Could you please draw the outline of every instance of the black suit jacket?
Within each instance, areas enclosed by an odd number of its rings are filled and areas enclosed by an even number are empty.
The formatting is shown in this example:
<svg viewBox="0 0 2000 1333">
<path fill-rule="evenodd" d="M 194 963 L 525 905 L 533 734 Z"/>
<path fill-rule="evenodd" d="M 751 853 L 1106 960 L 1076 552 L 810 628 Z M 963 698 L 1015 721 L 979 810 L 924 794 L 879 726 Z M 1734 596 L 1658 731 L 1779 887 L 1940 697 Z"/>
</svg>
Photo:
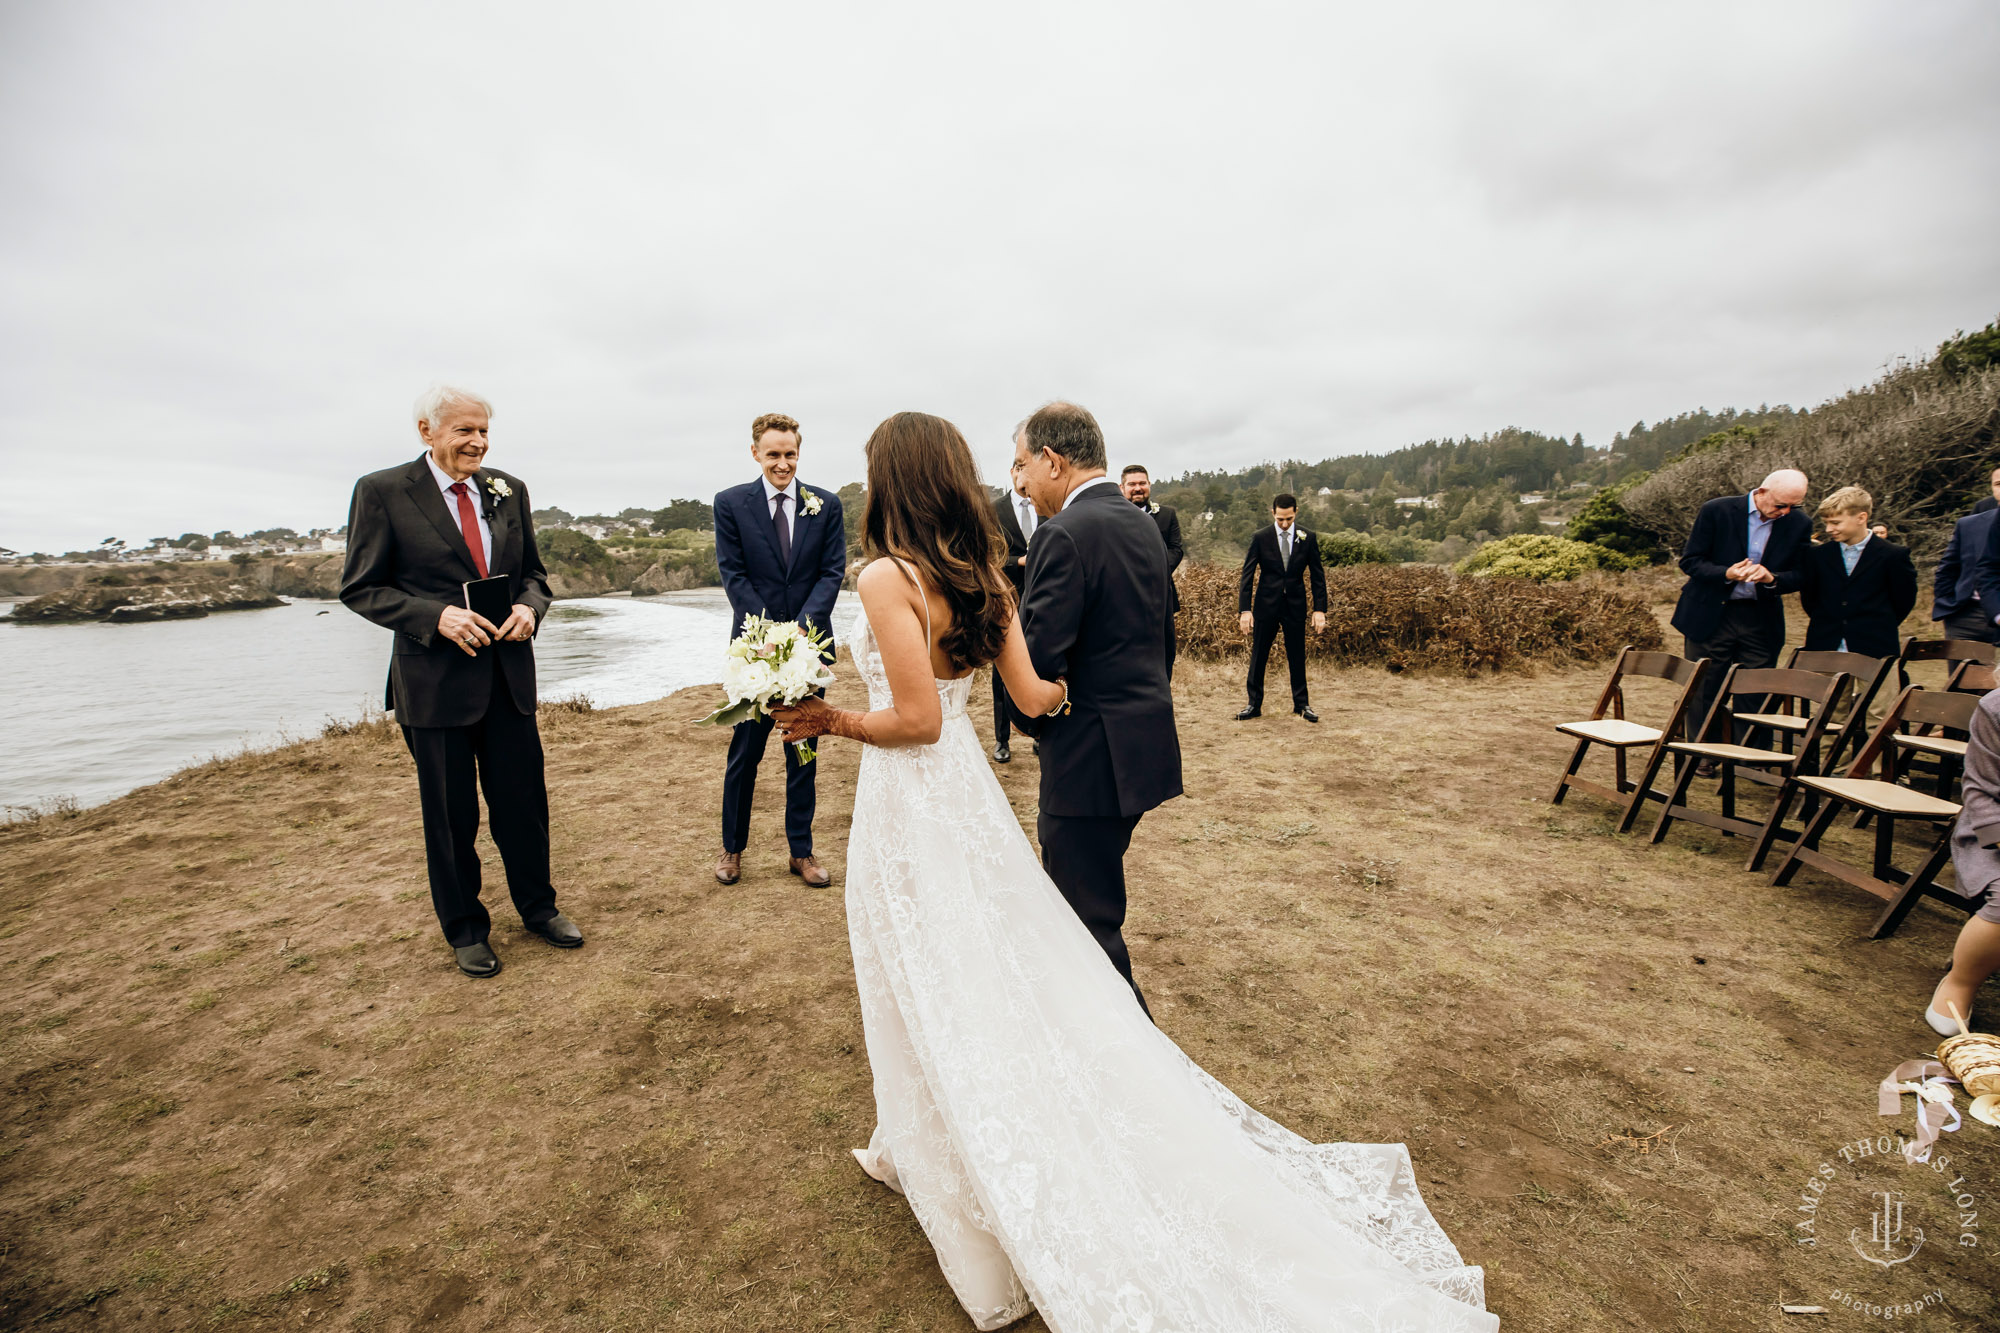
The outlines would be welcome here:
<svg viewBox="0 0 2000 1333">
<path fill-rule="evenodd" d="M 790 620 L 827 633 L 829 656 L 833 650 L 831 614 L 845 576 L 847 550 L 842 505 L 834 493 L 797 484 L 800 511 L 792 515 L 791 559 L 788 565 L 780 561 L 777 537 L 761 479 L 717 493 L 714 504 L 717 562 L 733 613 L 731 637 L 738 635 L 746 616 L 757 615 L 780 621 Z M 803 513 L 808 490 L 822 502 L 818 514 Z"/>
<path fill-rule="evenodd" d="M 1176 510 L 1169 506 L 1154 504 L 1149 512 L 1157 526 L 1168 553 L 1170 581 L 1172 573 L 1183 563 L 1185 556 L 1184 544 Z M 1170 613 L 1177 614 L 1180 608 L 1177 585 L 1170 582 Z"/>
<path fill-rule="evenodd" d="M 1809 549 L 1802 562 L 1804 574 L 1800 600 L 1810 619 L 1804 647 L 1809 650 L 1835 650 L 1845 641 L 1848 651 L 1874 657 L 1892 657 L 1900 651 L 1900 624 L 1915 606 L 1918 588 L 1917 575 L 1908 549 L 1871 536 L 1863 547 L 1851 575 L 1846 571 L 1838 542 L 1828 541 Z"/>
<path fill-rule="evenodd" d="M 1043 679 L 1067 678 L 1072 711 L 1058 718 L 1024 720 L 1041 741 L 1040 809 L 1056 817 L 1133 817 L 1182 794 L 1182 764 L 1162 643 L 1167 630 L 1170 580 L 1165 549 L 1153 520 L 1124 498 L 1116 484 L 1106 481 L 1087 485 L 1067 508 L 1038 525 L 1030 547 L 1021 623 L 1035 669 Z"/>
<path fill-rule="evenodd" d="M 2000 517 L 2000 510 L 1988 508 L 1958 519 L 1934 574 L 1934 597 L 1931 619 L 1941 620 L 1985 604 L 1979 594 L 1979 569 L 1991 530 Z"/>
<path fill-rule="evenodd" d="M 1737 585 L 1725 578 L 1725 570 L 1748 556 L 1748 493 L 1717 498 L 1702 505 L 1678 564 L 1688 578 L 1680 594 L 1671 624 L 1690 640 L 1701 642 L 1711 637 L 1721 622 L 1723 605 Z M 1796 508 L 1773 522 L 1761 563 L 1772 573 L 1775 582 L 1758 585 L 1754 602 L 1766 631 L 1776 634 L 1781 643 L 1784 633 L 1782 595 L 1800 590 L 1803 579 L 1801 561 L 1809 543 L 1812 521 Z"/>
<path fill-rule="evenodd" d="M 1020 498 L 1010 489 L 995 504 L 995 513 L 1006 541 L 1006 552 L 1003 571 L 1014 587 L 1018 600 L 1024 589 L 1026 570 L 1020 561 L 1027 553 L 1030 539 L 1024 534 L 1015 505 Z"/>
<path fill-rule="evenodd" d="M 411 463 L 370 474 L 357 481 L 350 508 L 348 539 L 339 595 L 346 607 L 395 632 L 385 700 L 401 725 L 421 727 L 465 726 L 484 717 L 490 706 L 496 653 L 511 702 L 522 714 L 533 715 L 536 705 L 535 662 L 530 642 L 500 642 L 469 656 L 436 632 L 446 605 L 464 606 L 463 583 L 479 578 L 455 514 L 448 508 L 424 456 Z M 491 531 L 490 575 L 510 577 L 511 602 L 532 607 L 538 625 L 552 601 L 546 572 L 536 544 L 527 489 L 519 479 L 493 469 L 480 469 L 471 481 Z M 490 484 L 497 478 L 512 492 L 500 497 Z"/>
<path fill-rule="evenodd" d="M 1267 525 L 1251 538 L 1243 563 L 1239 591 L 1239 612 L 1252 611 L 1259 617 L 1277 614 L 1303 615 L 1307 605 L 1306 578 L 1310 574 L 1312 611 L 1326 612 L 1327 602 L 1324 570 L 1315 535 L 1295 525 L 1290 563 L 1285 562 L 1275 525 Z"/>
</svg>

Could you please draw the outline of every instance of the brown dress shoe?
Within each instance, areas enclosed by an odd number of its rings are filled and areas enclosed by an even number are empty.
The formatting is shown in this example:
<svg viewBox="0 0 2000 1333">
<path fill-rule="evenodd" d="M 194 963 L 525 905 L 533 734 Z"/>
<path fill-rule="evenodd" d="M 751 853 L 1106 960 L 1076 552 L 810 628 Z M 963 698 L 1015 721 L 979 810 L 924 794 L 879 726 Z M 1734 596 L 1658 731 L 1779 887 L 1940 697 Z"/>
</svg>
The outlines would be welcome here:
<svg viewBox="0 0 2000 1333">
<path fill-rule="evenodd" d="M 817 888 L 828 887 L 831 882 L 830 876 L 813 855 L 802 857 L 791 857 L 790 862 L 790 872 L 800 876 L 807 886 Z"/>
<path fill-rule="evenodd" d="M 724 852 L 720 855 L 715 868 L 715 878 L 720 884 L 728 885 L 736 883 L 740 879 L 742 858 L 741 853 Z"/>
</svg>

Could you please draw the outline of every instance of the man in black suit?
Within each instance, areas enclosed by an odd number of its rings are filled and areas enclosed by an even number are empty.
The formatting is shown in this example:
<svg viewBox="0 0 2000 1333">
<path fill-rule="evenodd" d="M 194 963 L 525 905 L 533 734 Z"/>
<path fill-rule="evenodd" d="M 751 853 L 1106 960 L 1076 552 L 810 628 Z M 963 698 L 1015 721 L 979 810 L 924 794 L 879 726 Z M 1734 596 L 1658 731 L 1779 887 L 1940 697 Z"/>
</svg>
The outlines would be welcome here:
<svg viewBox="0 0 2000 1333">
<path fill-rule="evenodd" d="M 1991 494 L 1977 501 L 1970 512 L 1974 515 L 1993 511 L 2000 506 L 2000 469 L 1996 469 L 1991 475 L 1989 480 Z"/>
<path fill-rule="evenodd" d="M 1312 631 L 1319 633 L 1325 630 L 1327 601 L 1324 570 L 1315 534 L 1296 526 L 1296 497 L 1283 492 L 1273 499 L 1273 523 L 1253 535 L 1244 558 L 1239 589 L 1240 630 L 1252 640 L 1247 683 L 1248 704 L 1237 716 L 1237 721 L 1260 717 L 1269 652 L 1281 628 L 1285 639 L 1294 712 L 1312 724 L 1319 720 L 1309 703 L 1305 658 L 1307 607 L 1306 578 L 1310 574 Z"/>
<path fill-rule="evenodd" d="M 2000 520 L 2000 508 L 1990 499 L 1982 499 L 1970 514 L 1959 519 L 1934 572 L 1934 597 L 1931 619 L 1940 623 L 1945 638 L 1994 643 L 1999 636 L 1993 615 L 1987 614 L 1979 586 L 1979 565 L 1995 522 Z M 2000 470 L 1993 474 L 1995 492 L 2000 494 Z"/>
<path fill-rule="evenodd" d="M 1725 496 L 1702 505 L 1678 563 L 1687 577 L 1670 623 L 1684 635 L 1686 657 L 1710 659 L 1697 702 L 1697 719 L 1705 719 L 1729 665 L 1761 669 L 1775 666 L 1786 636 L 1782 596 L 1799 590 L 1804 578 L 1802 562 L 1813 526 L 1801 509 L 1809 486 L 1805 474 L 1794 469 L 1775 470 L 1747 495 Z M 1703 761 L 1698 770 L 1703 777 L 1715 773 L 1713 761 Z"/>
<path fill-rule="evenodd" d="M 441 927 L 462 971 L 477 978 L 495 975 L 502 965 L 488 943 L 490 917 L 480 901 L 481 865 L 474 848 L 479 822 L 478 793 L 483 789 L 513 901 L 527 929 L 556 947 L 573 948 L 584 942 L 578 927 L 557 909 L 550 871 L 549 822 L 531 640 L 552 599 L 536 543 L 526 487 L 517 477 L 481 466 L 489 442 L 490 403 L 468 391 L 438 386 L 416 402 L 416 426 L 427 452 L 413 462 L 362 477 L 353 491 L 340 598 L 350 609 L 395 632 L 384 706 L 393 711 L 416 765 L 431 893 Z M 512 613 L 499 626 L 467 608 L 464 583 L 488 577 L 507 577 Z"/>
<path fill-rule="evenodd" d="M 1184 560 L 1185 551 L 1176 509 L 1152 501 L 1149 474 L 1143 466 L 1132 463 L 1121 471 L 1121 489 L 1126 498 L 1154 519 L 1167 550 L 1170 578 Z M 1170 605 L 1165 644 L 1167 674 L 1170 682 L 1177 654 L 1176 618 L 1180 607 L 1177 585 L 1170 584 Z"/>
<path fill-rule="evenodd" d="M 1038 831 L 1046 871 L 1145 1007 L 1121 933 L 1127 906 L 1123 859 L 1142 814 L 1182 793 L 1181 756 L 1161 645 L 1171 602 L 1167 557 L 1156 526 L 1106 478 L 1105 438 L 1091 414 L 1080 406 L 1056 401 L 1033 413 L 1016 435 L 1016 459 L 1041 521 L 1029 549 L 1021 625 L 1036 671 L 1043 679 L 1068 681 L 1068 711 L 1047 719 L 1021 719 L 1024 730 L 1038 730 L 1043 744 Z"/>
<path fill-rule="evenodd" d="M 1832 493 L 1820 505 L 1816 515 L 1824 526 L 1826 540 L 1806 552 L 1800 602 L 1810 618 L 1805 649 L 1852 652 L 1873 657 L 1894 657 L 1900 650 L 1900 625 L 1917 601 L 1917 575 L 1908 549 L 1874 535 L 1868 522 L 1873 498 L 1861 487 L 1847 486 Z"/>
<path fill-rule="evenodd" d="M 846 570 L 847 549 L 841 502 L 832 491 L 806 489 L 796 478 L 802 436 L 797 420 L 774 412 L 752 422 L 752 457 L 763 475 L 757 480 L 719 492 L 714 499 L 716 558 L 733 613 L 731 638 L 738 634 L 747 615 L 794 621 L 827 634 L 829 661 L 834 653 L 831 616 Z M 714 873 L 718 883 L 733 884 L 740 878 L 757 773 L 774 722 L 768 718 L 741 723 L 733 728 L 726 764 L 722 806 L 722 850 Z M 812 887 L 826 887 L 832 880 L 813 852 L 816 764 L 800 764 L 796 745 L 783 745 L 790 872 Z"/>
<path fill-rule="evenodd" d="M 1014 588 L 1018 605 L 1023 593 L 1029 543 L 1039 519 L 1023 487 L 1022 468 L 1018 462 L 1011 462 L 1009 470 L 1010 493 L 996 501 L 995 510 L 1007 545 L 1003 570 Z M 995 740 L 993 759 L 999 763 L 1011 762 L 1010 739 L 1012 706 L 996 663 L 992 670 Z M 1034 743 L 1034 753 L 1040 754 L 1039 741 Z"/>
</svg>

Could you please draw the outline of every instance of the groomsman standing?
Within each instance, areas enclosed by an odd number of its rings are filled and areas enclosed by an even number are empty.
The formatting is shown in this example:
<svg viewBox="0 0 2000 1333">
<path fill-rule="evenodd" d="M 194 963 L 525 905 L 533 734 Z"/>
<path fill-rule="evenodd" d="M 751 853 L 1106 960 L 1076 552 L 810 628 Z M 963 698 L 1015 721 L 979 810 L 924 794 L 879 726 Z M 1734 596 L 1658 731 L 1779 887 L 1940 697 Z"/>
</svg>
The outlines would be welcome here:
<svg viewBox="0 0 2000 1333">
<path fill-rule="evenodd" d="M 1025 571 L 1029 542 L 1040 520 L 1024 488 L 1024 477 L 1020 462 L 1013 461 L 1009 468 L 1010 493 L 996 502 L 996 514 L 1007 543 L 1004 571 L 1014 588 L 1018 606 L 1024 591 Z M 1010 701 L 996 663 L 992 670 L 992 688 L 994 699 L 995 763 L 1011 762 Z M 1040 746 L 1036 740 L 1033 751 L 1039 756 Z"/>
<path fill-rule="evenodd" d="M 1968 515 L 1959 519 L 1934 572 L 1934 600 L 1930 619 L 1940 622 L 1944 637 L 1992 643 L 1998 636 L 1993 616 L 1986 613 L 1979 589 L 1978 567 L 1992 529 L 2000 513 L 1991 497 L 1982 499 Z M 2000 495 L 2000 471 L 1992 473 L 1994 494 Z"/>
<path fill-rule="evenodd" d="M 516 477 L 484 467 L 492 405 L 470 391 L 437 386 L 415 404 L 416 429 L 427 451 L 415 461 L 361 477 L 352 496 L 340 598 L 351 610 L 395 632 L 386 696 L 415 762 L 431 893 L 440 924 L 462 972 L 488 978 L 502 968 L 488 941 L 490 918 L 480 900 L 481 866 L 475 848 L 482 789 L 514 904 L 528 930 L 558 948 L 580 947 L 582 932 L 556 908 L 550 870 L 548 806 L 536 714 L 537 698 L 532 638 L 552 599 L 535 539 L 526 485 Z M 505 576 L 511 614 L 498 625 L 467 608 L 464 583 Z"/>
<path fill-rule="evenodd" d="M 1309 705 L 1305 660 L 1305 632 L 1307 613 L 1306 577 L 1311 577 L 1311 627 L 1316 634 L 1325 630 L 1327 601 L 1324 571 L 1315 534 L 1296 526 L 1296 497 L 1283 492 L 1273 499 L 1273 523 L 1252 536 L 1243 564 L 1239 592 L 1240 629 L 1252 642 L 1247 683 L 1248 705 L 1235 716 L 1242 721 L 1260 717 L 1269 652 L 1281 628 L 1284 633 L 1295 714 L 1312 724 L 1320 721 Z"/>
<path fill-rule="evenodd" d="M 1176 509 L 1152 501 L 1149 474 L 1144 466 L 1133 464 L 1125 467 L 1121 474 L 1121 490 L 1127 499 L 1148 513 L 1155 521 L 1167 550 L 1170 577 L 1184 560 L 1185 551 Z M 1170 598 L 1165 641 L 1166 670 L 1170 681 L 1177 653 L 1176 617 L 1180 607 L 1177 585 L 1170 583 Z"/>
<path fill-rule="evenodd" d="M 1706 502 L 1699 511 L 1678 564 L 1687 576 L 1671 622 L 1684 636 L 1686 658 L 1709 658 L 1695 716 L 1705 719 L 1729 667 L 1768 668 L 1776 665 L 1786 634 L 1782 596 L 1800 590 L 1804 576 L 1802 564 L 1812 525 L 1801 509 L 1810 483 L 1804 473 L 1793 468 L 1774 471 L 1747 495 L 1725 496 Z M 1715 762 L 1704 760 L 1698 767 L 1700 777 L 1715 776 Z"/>
<path fill-rule="evenodd" d="M 796 480 L 802 435 L 797 420 L 774 412 L 752 422 L 752 457 L 763 474 L 758 480 L 719 492 L 714 501 L 716 558 L 733 614 L 731 638 L 738 634 L 747 615 L 790 621 L 828 634 L 828 660 L 833 654 L 831 616 L 846 569 L 846 541 L 841 504 L 834 492 L 809 490 Z M 736 884 L 747 842 L 756 775 L 773 723 L 767 718 L 734 727 L 726 765 L 722 807 L 722 851 L 714 871 L 718 883 Z M 791 871 L 811 887 L 827 887 L 831 878 L 814 856 L 812 828 L 817 764 L 800 764 L 795 745 L 783 745 L 786 786 L 786 827 Z"/>
</svg>

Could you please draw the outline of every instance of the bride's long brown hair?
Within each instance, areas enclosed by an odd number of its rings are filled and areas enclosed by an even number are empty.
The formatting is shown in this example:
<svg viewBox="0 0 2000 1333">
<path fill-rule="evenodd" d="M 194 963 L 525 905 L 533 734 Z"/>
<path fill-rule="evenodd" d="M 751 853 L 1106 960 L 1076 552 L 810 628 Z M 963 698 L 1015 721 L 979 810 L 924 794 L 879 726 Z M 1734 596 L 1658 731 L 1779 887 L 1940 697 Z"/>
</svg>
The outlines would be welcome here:
<svg viewBox="0 0 2000 1333">
<path fill-rule="evenodd" d="M 862 524 L 864 552 L 870 557 L 891 556 L 910 560 L 951 609 L 953 623 L 937 643 L 955 668 L 963 671 L 992 662 L 1000 653 L 1014 609 L 1013 589 L 1000 569 L 1006 546 L 986 488 L 981 484 L 967 440 L 951 422 L 925 413 L 901 412 L 880 423 L 865 447 L 868 495 Z"/>
</svg>

